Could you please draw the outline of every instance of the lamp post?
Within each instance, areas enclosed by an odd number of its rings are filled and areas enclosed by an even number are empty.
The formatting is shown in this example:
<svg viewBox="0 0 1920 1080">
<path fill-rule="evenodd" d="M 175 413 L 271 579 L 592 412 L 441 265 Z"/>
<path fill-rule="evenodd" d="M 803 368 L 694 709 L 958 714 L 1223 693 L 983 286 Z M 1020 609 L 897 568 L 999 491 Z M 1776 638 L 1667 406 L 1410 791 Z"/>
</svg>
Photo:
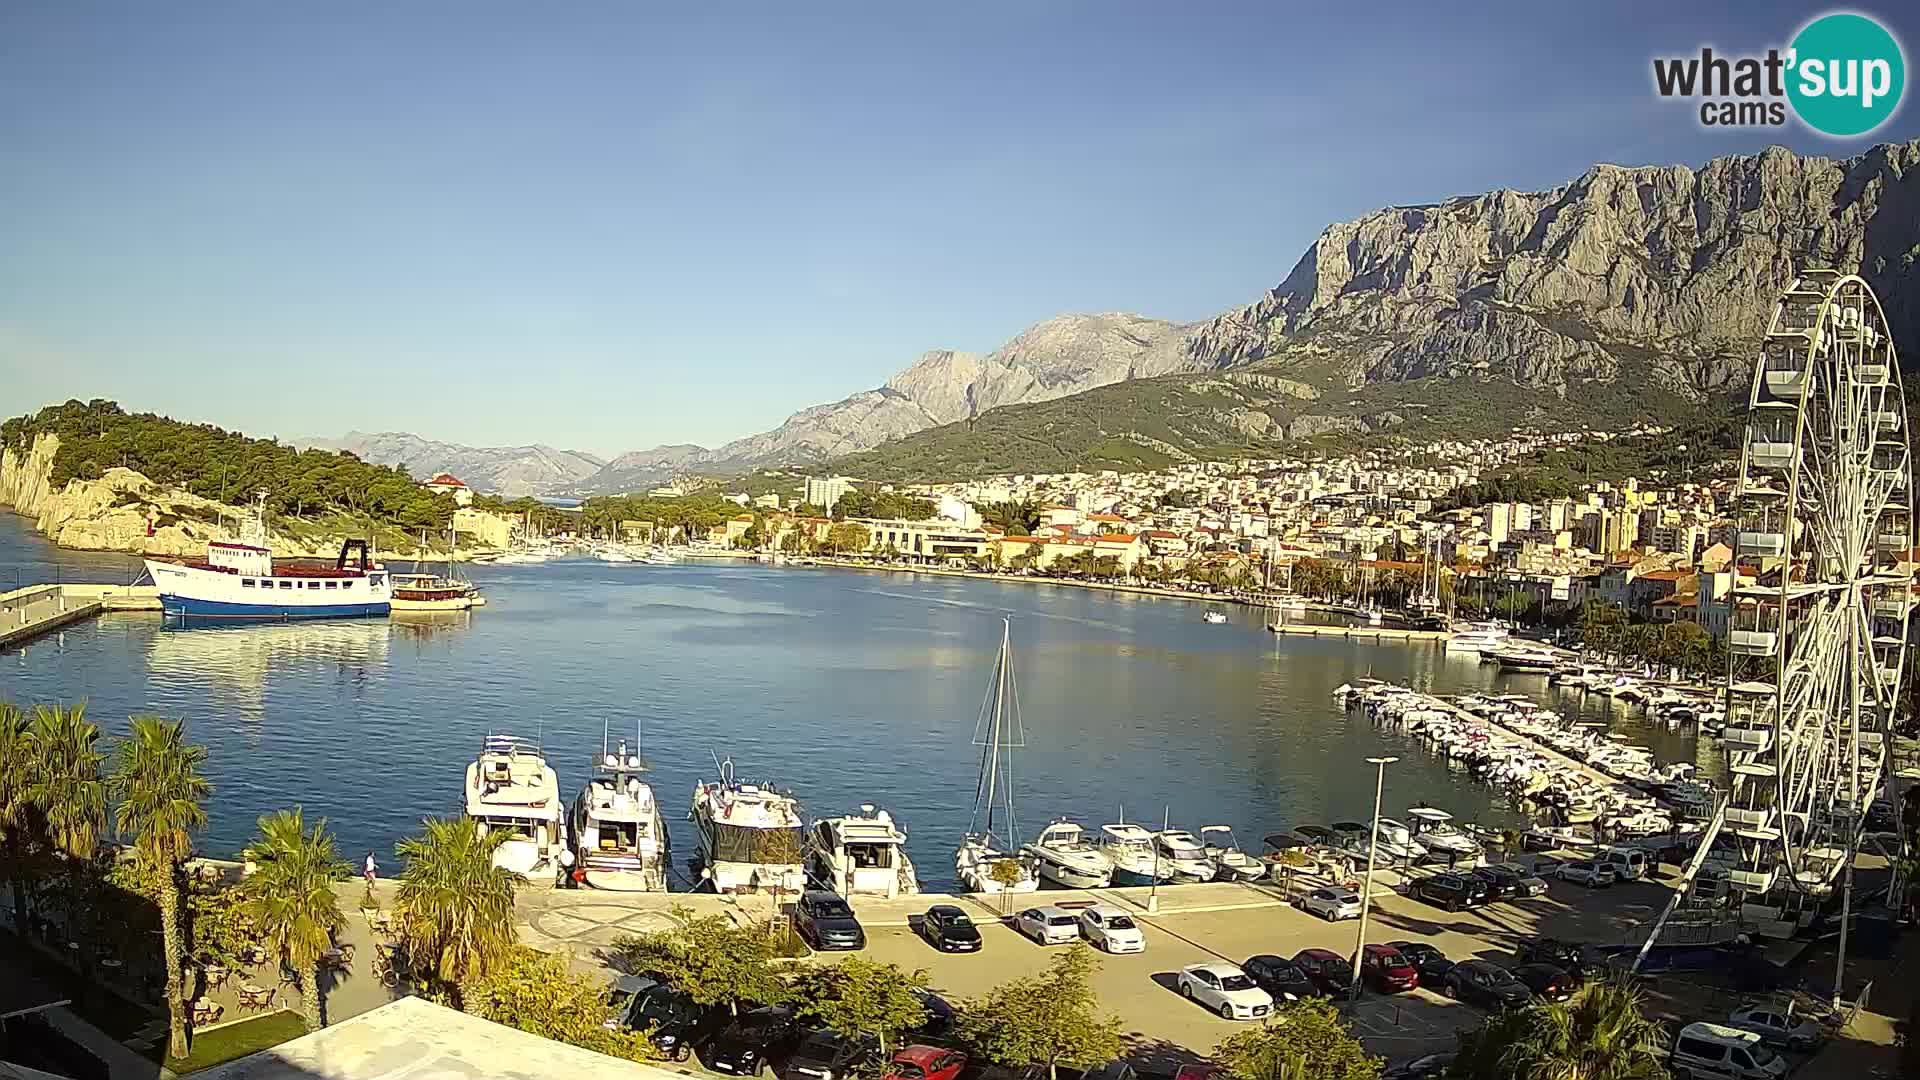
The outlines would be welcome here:
<svg viewBox="0 0 1920 1080">
<path fill-rule="evenodd" d="M 1384 780 L 1384 768 L 1399 759 L 1394 756 L 1366 758 L 1367 762 L 1375 764 L 1377 769 L 1376 794 L 1372 819 L 1367 864 L 1363 878 L 1361 911 L 1352 961 L 1352 982 L 1350 996 L 1357 999 L 1360 992 L 1361 968 L 1371 901 L 1371 888 L 1377 844 Z"/>
</svg>

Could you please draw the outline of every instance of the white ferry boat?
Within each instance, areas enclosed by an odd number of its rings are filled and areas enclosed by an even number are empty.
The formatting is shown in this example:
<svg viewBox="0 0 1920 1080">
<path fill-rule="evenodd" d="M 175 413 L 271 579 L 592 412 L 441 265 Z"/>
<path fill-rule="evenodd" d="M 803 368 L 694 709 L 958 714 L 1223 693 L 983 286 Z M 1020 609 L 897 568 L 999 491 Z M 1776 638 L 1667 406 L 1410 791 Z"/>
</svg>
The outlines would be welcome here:
<svg viewBox="0 0 1920 1080">
<path fill-rule="evenodd" d="M 819 820 L 814 825 L 809 859 L 814 880 L 844 897 L 861 895 L 888 898 L 920 892 L 914 867 L 905 850 L 906 835 L 887 810 L 863 803 L 856 814 Z"/>
<path fill-rule="evenodd" d="M 275 561 L 267 542 L 261 498 L 243 523 L 239 542 L 209 541 L 205 559 L 197 561 L 145 560 L 146 570 L 157 588 L 164 614 L 197 618 L 278 620 L 386 616 L 391 610 L 391 582 L 387 572 L 372 561 L 366 540 L 346 540 L 332 566 L 320 561 Z"/>
<path fill-rule="evenodd" d="M 730 757 L 719 764 L 720 780 L 695 785 L 690 815 L 697 828 L 702 886 L 723 894 L 777 889 L 797 893 L 805 888 L 803 828 L 796 799 L 766 786 L 737 782 Z"/>
<path fill-rule="evenodd" d="M 535 744 L 508 735 L 488 735 L 477 759 L 466 769 L 465 812 L 488 833 L 507 831 L 511 836 L 493 855 L 494 866 L 532 877 L 539 871 L 556 871 L 565 842 L 565 825 L 557 778 Z"/>
<path fill-rule="evenodd" d="M 670 858 L 670 837 L 652 788 L 639 777 L 648 768 L 639 753 L 630 752 L 623 740 L 614 751 L 607 751 L 604 738 L 602 752 L 593 763 L 594 774 L 574 800 L 571 821 L 577 871 L 590 887 L 614 891 L 665 892 Z"/>
</svg>

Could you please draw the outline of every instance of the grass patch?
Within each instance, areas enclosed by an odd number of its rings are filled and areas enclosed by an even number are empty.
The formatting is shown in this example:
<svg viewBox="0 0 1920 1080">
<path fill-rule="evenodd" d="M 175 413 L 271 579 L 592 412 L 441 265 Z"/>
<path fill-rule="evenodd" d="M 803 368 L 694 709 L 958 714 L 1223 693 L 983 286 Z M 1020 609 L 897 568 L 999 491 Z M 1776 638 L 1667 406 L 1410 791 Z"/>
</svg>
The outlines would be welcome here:
<svg viewBox="0 0 1920 1080">
<path fill-rule="evenodd" d="M 219 1065 L 277 1045 L 307 1033 L 303 1017 L 295 1012 L 283 1010 L 251 1018 L 193 1036 L 189 1055 L 183 1059 L 167 1058 L 165 1066 L 177 1074 L 185 1074 Z"/>
</svg>

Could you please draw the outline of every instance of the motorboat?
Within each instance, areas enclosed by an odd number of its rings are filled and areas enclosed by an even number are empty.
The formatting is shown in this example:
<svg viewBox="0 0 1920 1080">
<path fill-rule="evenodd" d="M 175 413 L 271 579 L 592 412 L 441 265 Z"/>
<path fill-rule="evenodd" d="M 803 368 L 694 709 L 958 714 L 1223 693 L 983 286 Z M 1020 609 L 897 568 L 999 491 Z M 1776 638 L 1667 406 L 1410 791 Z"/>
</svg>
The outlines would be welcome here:
<svg viewBox="0 0 1920 1080">
<path fill-rule="evenodd" d="M 1001 828 L 1010 836 L 1017 835 L 1010 770 L 1012 751 L 1024 745 L 1024 731 L 1019 712 L 1010 641 L 1010 620 L 1003 619 L 1003 636 L 986 699 L 982 707 L 973 743 L 983 748 L 975 801 L 968 828 L 955 852 L 956 877 L 965 891 L 976 893 L 1026 893 L 1039 889 L 1039 876 L 1029 861 L 1011 854 L 995 832 Z"/>
<path fill-rule="evenodd" d="M 857 895 L 891 898 L 920 892 L 913 865 L 905 850 L 906 835 L 887 810 L 863 803 L 856 814 L 823 819 L 813 823 L 809 859 L 812 879 L 846 898 Z"/>
<path fill-rule="evenodd" d="M 1482 659 L 1491 659 L 1498 664 L 1502 671 L 1529 674 L 1543 674 L 1551 672 L 1558 661 L 1553 654 L 1538 648 L 1509 645 L 1500 648 L 1482 651 Z"/>
<path fill-rule="evenodd" d="M 1153 834 L 1139 825 L 1121 821 L 1102 825 L 1098 850 L 1113 864 L 1112 883 L 1116 886 L 1163 884 L 1172 881 L 1171 868 L 1164 865 L 1155 848 Z"/>
<path fill-rule="evenodd" d="M 670 837 L 655 794 L 640 776 L 649 768 L 637 750 L 630 751 L 624 741 L 610 751 L 603 736 L 603 748 L 592 764 L 593 774 L 574 801 L 571 819 L 576 871 L 587 886 L 614 891 L 665 892 L 670 861 Z"/>
<path fill-rule="evenodd" d="M 505 734 L 491 734 L 484 740 L 480 754 L 466 769 L 465 814 L 479 823 L 484 834 L 507 832 L 508 838 L 494 851 L 493 865 L 523 875 L 558 870 L 560 853 L 566 842 L 563 810 L 556 774 L 547 764 L 537 744 Z"/>
<path fill-rule="evenodd" d="M 1429 854 L 1429 849 L 1414 836 L 1409 826 L 1390 818 L 1379 818 L 1378 823 L 1377 840 L 1378 851 L 1395 862 L 1414 862 L 1424 858 Z"/>
<path fill-rule="evenodd" d="M 1462 623 L 1454 625 L 1445 643 L 1445 651 L 1452 653 L 1464 653 L 1477 654 L 1502 648 L 1508 643 L 1509 631 L 1495 623 L 1483 622 L 1479 623 Z"/>
<path fill-rule="evenodd" d="M 769 785 L 738 782 L 730 757 L 719 762 L 719 780 L 695 784 L 689 816 L 696 826 L 699 844 L 697 863 L 702 886 L 722 894 L 775 890 L 796 893 L 805 888 L 803 827 L 796 798 Z"/>
<path fill-rule="evenodd" d="M 1450 856 L 1456 859 L 1481 856 L 1482 852 L 1477 841 L 1453 823 L 1453 815 L 1432 807 L 1416 806 L 1407 810 L 1411 838 L 1421 844 L 1431 855 L 1444 859 Z"/>
<path fill-rule="evenodd" d="M 1059 819 L 1049 823 L 1034 842 L 1023 847 L 1021 853 L 1029 859 L 1042 879 L 1065 888 L 1105 888 L 1112 882 L 1113 864 L 1085 835 L 1083 828 L 1078 823 L 1065 819 Z"/>
<path fill-rule="evenodd" d="M 1166 828 L 1153 834 L 1155 844 L 1160 856 L 1163 869 L 1170 870 L 1175 882 L 1187 883 L 1212 881 L 1216 870 L 1202 843 L 1192 833 L 1181 829 Z"/>
<path fill-rule="evenodd" d="M 1226 624 L 1229 620 L 1227 615 L 1223 612 L 1216 610 L 1209 609 L 1202 616 L 1204 622 L 1210 624 Z"/>
<path fill-rule="evenodd" d="M 1236 844 L 1231 827 L 1226 825 L 1207 825 L 1200 830 L 1206 857 L 1214 869 L 1214 881 L 1251 881 L 1266 877 L 1270 871 L 1265 864 L 1249 855 Z M 1217 836 L 1222 842 L 1212 842 Z"/>
</svg>

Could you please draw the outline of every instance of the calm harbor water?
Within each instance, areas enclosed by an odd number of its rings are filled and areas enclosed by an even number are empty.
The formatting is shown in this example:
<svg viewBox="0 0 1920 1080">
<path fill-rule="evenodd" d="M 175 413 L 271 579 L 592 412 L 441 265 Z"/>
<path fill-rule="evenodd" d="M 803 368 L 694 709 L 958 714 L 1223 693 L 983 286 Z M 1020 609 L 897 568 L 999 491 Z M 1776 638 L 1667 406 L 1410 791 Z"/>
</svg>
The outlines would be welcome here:
<svg viewBox="0 0 1920 1080">
<path fill-rule="evenodd" d="M 542 565 L 470 568 L 490 604 L 464 616 L 182 629 L 150 613 L 109 614 L 0 655 L 0 698 L 22 703 L 85 700 L 90 717 L 117 735 L 136 712 L 184 718 L 209 751 L 215 790 L 204 851 L 226 855 L 245 843 L 259 814 L 297 804 L 328 820 L 352 860 L 371 849 L 392 872 L 392 844 L 427 816 L 458 812 L 462 771 L 489 731 L 540 737 L 570 799 L 609 723 L 616 737 L 641 731 L 681 864 L 695 846 L 685 810 L 694 783 L 714 777 L 714 756 L 732 756 L 740 776 L 793 789 L 810 816 L 829 816 L 868 801 L 889 808 L 910 832 L 909 849 L 926 884 L 950 884 L 952 848 L 968 825 L 979 758 L 972 739 L 1005 615 L 1011 622 L 1025 741 L 1013 764 L 1022 839 L 1056 816 L 1072 816 L 1092 830 L 1124 809 L 1129 820 L 1232 825 L 1241 844 L 1257 852 L 1262 835 L 1299 824 L 1366 817 L 1373 789 L 1367 755 L 1399 754 L 1386 779 L 1389 814 L 1422 800 L 1489 823 L 1518 820 L 1502 799 L 1408 741 L 1334 707 L 1331 689 L 1369 674 L 1446 694 L 1495 687 L 1555 698 L 1540 676 L 1510 677 L 1433 645 L 1272 636 L 1254 611 L 1234 608 L 1230 625 L 1202 624 L 1203 604 L 1055 586 L 745 565 L 646 566 L 563 560 Z M 0 579 L 126 581 L 132 559 L 55 551 L 18 516 L 0 513 Z M 1693 735 L 1645 729 L 1609 701 L 1565 696 L 1554 707 L 1616 722 L 1668 759 L 1695 760 Z"/>
</svg>

